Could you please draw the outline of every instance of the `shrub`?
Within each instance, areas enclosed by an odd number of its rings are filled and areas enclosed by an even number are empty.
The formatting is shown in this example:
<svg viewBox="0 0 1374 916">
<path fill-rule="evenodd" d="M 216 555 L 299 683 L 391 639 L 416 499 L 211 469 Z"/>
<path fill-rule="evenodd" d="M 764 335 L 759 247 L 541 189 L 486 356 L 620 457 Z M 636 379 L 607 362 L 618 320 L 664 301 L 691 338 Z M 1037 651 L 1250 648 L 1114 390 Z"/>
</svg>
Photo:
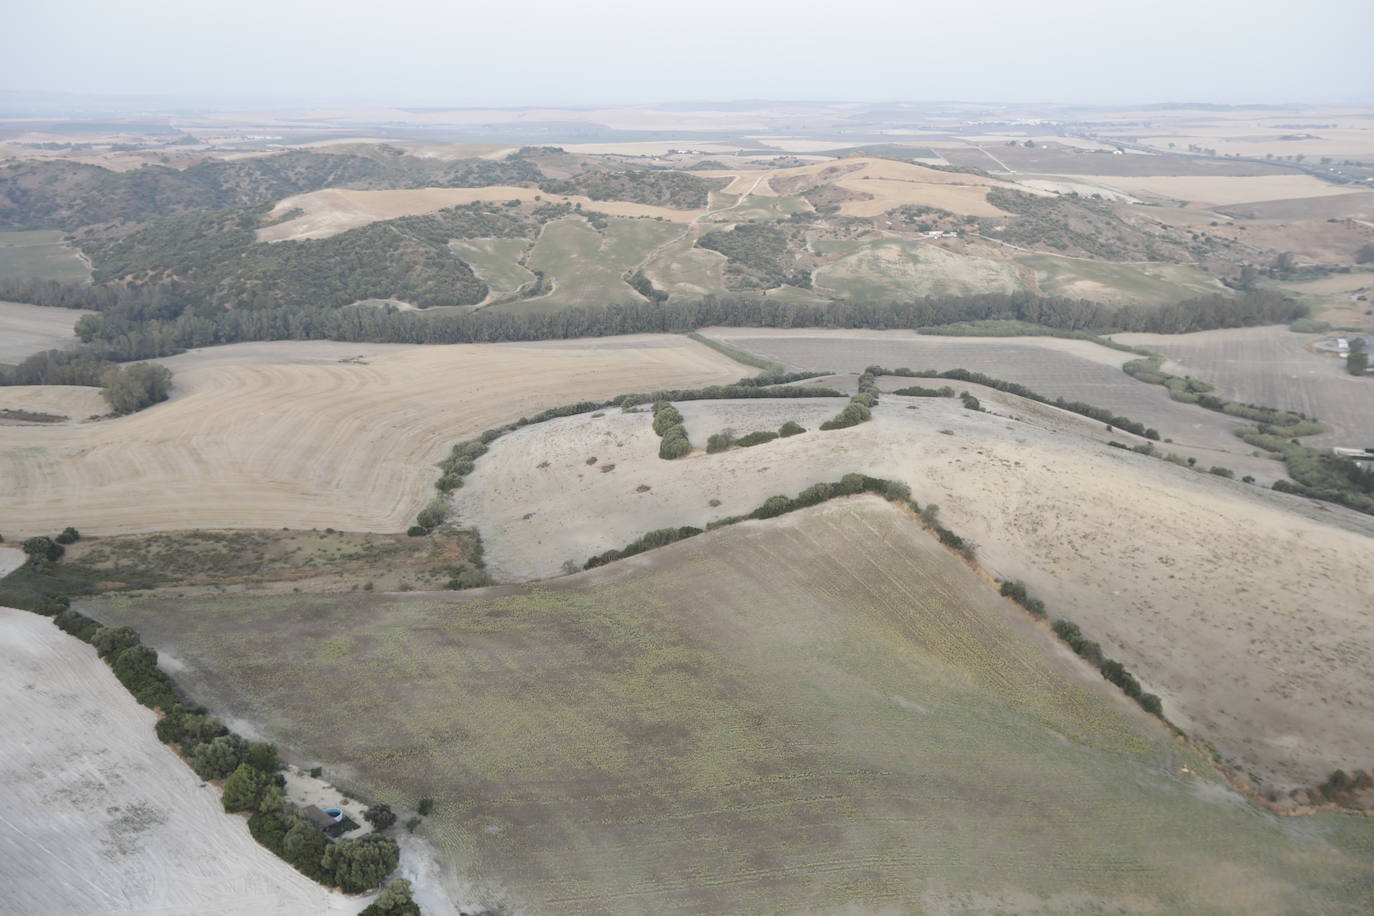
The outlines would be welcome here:
<svg viewBox="0 0 1374 916">
<path fill-rule="evenodd" d="M 90 642 L 95 633 L 104 628 L 99 623 L 75 610 L 67 609 L 56 615 L 53 621 L 59 628 L 83 641 Z"/>
<path fill-rule="evenodd" d="M 421 916 L 421 908 L 413 901 L 410 882 L 403 878 L 395 878 L 387 886 L 369 906 L 362 910 L 359 916 Z"/>
<path fill-rule="evenodd" d="M 407 535 L 413 537 L 419 537 L 426 536 L 430 534 L 429 530 L 422 526 L 418 525 L 412 525 L 407 530 Z"/>
<path fill-rule="evenodd" d="M 718 453 L 729 449 L 732 443 L 732 439 L 726 433 L 718 433 L 710 436 L 707 441 L 706 450 L 709 453 Z"/>
<path fill-rule="evenodd" d="M 102 659 L 111 659 L 126 649 L 139 644 L 141 640 L 138 633 L 129 626 L 110 628 L 102 628 L 92 636 L 91 641 Z"/>
<path fill-rule="evenodd" d="M 736 441 L 736 445 L 743 447 L 749 447 L 778 439 L 780 434 L 772 431 L 757 431 L 745 435 Z"/>
<path fill-rule="evenodd" d="M 277 748 L 274 744 L 266 742 L 251 742 L 248 746 L 246 762 L 266 774 L 273 774 L 282 768 Z"/>
<path fill-rule="evenodd" d="M 659 451 L 659 458 L 667 460 L 673 460 L 690 454 L 692 447 L 686 436 L 685 430 L 680 424 L 669 428 L 669 434 L 662 439 Z"/>
<path fill-rule="evenodd" d="M 363 814 L 364 819 L 376 830 L 381 831 L 387 829 L 395 823 L 397 816 L 387 804 L 378 804 L 368 807 Z"/>
<path fill-rule="evenodd" d="M 428 816 L 432 813 L 434 806 L 434 798 L 425 797 L 420 799 L 417 805 L 417 812 L 423 816 Z"/>
<path fill-rule="evenodd" d="M 417 515 L 417 525 L 426 529 L 431 530 L 439 526 L 449 517 L 451 509 L 446 499 L 442 497 L 435 497 Z"/>
<path fill-rule="evenodd" d="M 249 818 L 248 827 L 250 833 L 257 842 L 278 856 L 289 861 L 284 848 L 284 840 L 289 827 L 279 811 L 257 811 Z"/>
<path fill-rule="evenodd" d="M 114 674 L 140 704 L 153 708 L 172 709 L 177 703 L 176 691 L 170 677 L 157 667 L 157 652 L 148 646 L 136 645 L 120 651 L 115 658 L 113 667 Z"/>
<path fill-rule="evenodd" d="M 79 532 L 73 527 L 68 526 L 55 539 L 56 543 L 64 545 L 68 545 L 77 541 L 80 537 Z"/>
<path fill-rule="evenodd" d="M 790 437 L 806 432 L 805 428 L 795 421 L 789 420 L 784 423 L 779 429 L 778 434 L 781 437 Z"/>
<path fill-rule="evenodd" d="M 980 400 L 967 391 L 962 391 L 959 395 L 965 408 L 974 411 L 982 411 Z"/>
<path fill-rule="evenodd" d="M 944 386 L 938 389 L 918 386 L 905 387 L 892 392 L 897 395 L 913 397 L 952 397 L 956 394 L 951 386 Z"/>
<path fill-rule="evenodd" d="M 1235 475 L 1231 469 L 1220 466 L 1213 466 L 1209 469 L 1209 473 L 1213 475 L 1229 479 L 1233 479 Z"/>
<path fill-rule="evenodd" d="M 56 561 L 64 554 L 65 548 L 60 544 L 45 536 L 34 536 L 22 542 L 21 549 L 28 557 L 30 562 L 35 563 L 43 561 Z"/>
<path fill-rule="evenodd" d="M 318 881 L 323 881 L 328 877 L 331 884 L 335 883 L 322 867 L 322 859 L 328 842 L 324 836 L 308 819 L 298 813 L 292 815 L 284 825 L 287 828 L 282 840 L 282 849 L 280 856 L 308 877 Z"/>
</svg>

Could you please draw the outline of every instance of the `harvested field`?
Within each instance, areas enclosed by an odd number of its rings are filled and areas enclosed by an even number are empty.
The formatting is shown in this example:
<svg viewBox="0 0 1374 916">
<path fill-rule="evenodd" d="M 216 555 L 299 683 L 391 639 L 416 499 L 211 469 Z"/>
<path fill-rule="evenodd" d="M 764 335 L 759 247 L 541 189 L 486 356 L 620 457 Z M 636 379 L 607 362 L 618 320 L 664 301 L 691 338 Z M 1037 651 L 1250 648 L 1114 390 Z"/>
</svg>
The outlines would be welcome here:
<svg viewBox="0 0 1374 916">
<path fill-rule="evenodd" d="M 11 302 L 0 302 L 0 363 L 17 364 L 30 355 L 44 350 L 64 347 L 76 343 L 78 339 L 71 329 L 82 316 L 95 313 L 86 310 L 45 307 Z"/>
<path fill-rule="evenodd" d="M 94 534 L 223 527 L 332 527 L 363 531 L 401 531 L 432 494 L 437 462 L 453 443 L 495 425 L 557 404 L 645 389 L 724 383 L 738 379 L 744 367 L 698 343 L 673 335 L 636 335 L 605 340 L 423 347 L 310 341 L 228 345 L 163 360 L 176 373 L 174 399 L 132 415 L 82 427 L 4 427 L 0 434 L 0 512 L 6 535 L 49 533 L 69 524 Z M 361 362 L 339 361 L 362 354 Z"/>
<path fill-rule="evenodd" d="M 1215 206 L 1304 198 L 1317 198 L 1351 194 L 1348 187 L 1331 184 L 1309 175 L 1288 173 L 1276 175 L 1226 176 L 1175 175 L 1119 177 L 1106 174 L 1081 176 L 1086 180 L 1120 189 L 1134 195 L 1180 200 Z"/>
<path fill-rule="evenodd" d="M 18 410 L 64 417 L 73 422 L 81 422 L 91 417 L 105 415 L 111 410 L 98 388 L 81 386 L 0 386 L 0 410 Z"/>
<path fill-rule="evenodd" d="M 1241 162 L 1221 161 L 1190 157 L 1128 153 L 1124 155 L 1113 155 L 1105 144 L 1096 144 L 1094 149 L 1081 149 L 1068 138 L 1054 138 L 1047 143 L 1039 141 L 1037 147 L 1009 146 L 995 137 L 975 138 L 968 138 L 979 145 L 960 148 L 942 148 L 941 152 L 951 164 L 996 171 L 1000 164 L 1018 173 L 1028 172 L 1078 176 L 1115 177 L 1146 176 L 1213 176 L 1226 179 L 1232 176 L 1293 175 L 1293 171 L 1280 166 Z"/>
<path fill-rule="evenodd" d="M 869 496 L 709 534 L 614 566 L 540 585 L 460 594 L 105 602 L 89 610 L 99 618 L 132 625 L 187 663 L 182 678 L 211 705 L 258 722 L 269 737 L 351 770 L 359 785 L 393 805 L 433 796 L 436 811 L 422 829 L 448 857 L 449 871 L 505 890 L 503 903 L 516 912 L 578 914 L 745 912 L 1043 912 L 1166 911 L 1185 899 L 1191 914 L 1355 912 L 1372 902 L 1366 857 L 1374 821 L 1351 818 L 1282 819 L 1255 811 L 1216 782 L 1199 756 L 1187 751 L 896 509 Z"/>
<path fill-rule="evenodd" d="M 1203 466 L 1221 465 L 1233 468 L 1239 477 L 1249 474 L 1266 483 L 1283 474 L 1277 462 L 1251 456 L 1252 449 L 1231 433 L 1243 421 L 1170 400 L 1165 389 L 1132 380 L 1119 367 L 1136 356 L 1088 342 L 1044 337 L 1001 338 L 924 336 L 906 331 L 711 328 L 704 332 L 710 337 L 794 369 L 832 370 L 857 373 L 873 363 L 892 368 L 948 370 L 962 368 L 1022 384 L 1049 398 L 1062 397 L 1104 407 L 1156 429 L 1174 442 L 1160 447 L 1196 458 Z"/>
<path fill-rule="evenodd" d="M 57 629 L 48 618 L 0 607 L 0 729 L 7 738 L 0 745 L 0 879 L 6 913 L 81 916 L 89 914 L 222 914 L 243 916 L 358 913 L 367 901 L 331 892 L 309 880 L 251 839 L 244 818 L 223 813 L 217 790 L 208 786 L 154 736 L 154 714 L 136 703 L 92 648 Z"/>
<path fill-rule="evenodd" d="M 817 241 L 814 248 L 821 254 L 841 254 L 838 259 L 816 270 L 813 277 L 817 286 L 838 291 L 841 297 L 861 301 L 902 301 L 914 296 L 965 295 L 1018 292 L 1022 287 L 1014 266 L 1006 262 L 957 254 L 936 245 L 903 239 L 890 238 L 873 241 Z"/>
<path fill-rule="evenodd" d="M 546 194 L 536 188 L 493 186 L 478 188 L 430 188 L 406 190 L 372 190 L 326 189 L 283 199 L 272 210 L 273 215 L 283 215 L 297 208 L 305 211 L 301 216 L 258 230 L 257 239 L 263 242 L 326 238 L 373 222 L 432 212 L 449 207 L 480 201 L 501 202 L 512 200 L 533 201 L 537 196 L 547 203 L 581 204 L 584 209 L 623 217 L 661 217 L 667 220 L 685 220 L 699 215 L 705 211 L 683 210 L 619 201 L 593 201 L 585 196 Z"/>
<path fill-rule="evenodd" d="M 0 232 L 0 278 L 32 278 L 81 283 L 90 280 L 90 267 L 80 253 L 63 241 L 64 233 L 58 230 L 35 230 L 29 231 Z"/>
<path fill-rule="evenodd" d="M 1374 220 L 1374 192 L 1360 191 L 1318 197 L 1272 200 L 1227 207 L 1225 212 L 1239 217 L 1265 219 L 1345 219 Z"/>
<path fill-rule="evenodd" d="M 1194 267 L 1164 263 L 1114 263 L 1044 254 L 1020 256 L 1017 261 L 1034 271 L 1037 285 L 1043 295 L 1086 299 L 1110 304 L 1167 305 L 1202 296 L 1227 293 L 1228 289 L 1211 276 Z"/>
<path fill-rule="evenodd" d="M 1374 441 L 1374 382 L 1346 374 L 1343 359 L 1321 356 L 1305 349 L 1315 338 L 1288 331 L 1284 326 L 1218 330 L 1179 335 L 1137 334 L 1114 335 L 1119 341 L 1167 355 L 1173 365 L 1170 372 L 1194 376 L 1215 385 L 1219 396 L 1240 402 L 1274 406 L 1319 417 L 1331 427 L 1328 433 L 1304 438 L 1302 443 L 1314 446 L 1361 446 Z"/>
<path fill-rule="evenodd" d="M 749 448 L 663 461 L 647 413 L 571 417 L 527 428 L 498 440 L 455 498 L 458 515 L 482 532 L 489 566 L 498 576 L 519 579 L 556 574 L 562 564 L 623 546 L 651 529 L 706 523 L 752 510 L 772 494 L 795 494 L 808 485 L 853 471 L 904 480 L 921 504 L 938 503 L 945 525 L 977 543 L 980 559 L 997 575 L 1025 580 L 1056 614 L 1076 621 L 1163 699 L 1168 716 L 1274 786 L 1319 782 L 1337 766 L 1351 769 L 1374 757 L 1374 686 L 1360 660 L 1374 651 L 1374 621 L 1366 597 L 1374 585 L 1369 556 L 1374 518 L 1112 448 L 1105 441 L 1139 441 L 1093 421 L 987 389 L 970 389 L 992 413 L 969 412 L 956 399 L 884 397 L 871 421 L 842 431 L 816 429 L 843 401 L 684 402 L 679 406 L 694 445 L 729 425 L 740 435 L 795 419 L 809 432 Z M 590 455 L 611 472 L 585 464 Z"/>
</svg>

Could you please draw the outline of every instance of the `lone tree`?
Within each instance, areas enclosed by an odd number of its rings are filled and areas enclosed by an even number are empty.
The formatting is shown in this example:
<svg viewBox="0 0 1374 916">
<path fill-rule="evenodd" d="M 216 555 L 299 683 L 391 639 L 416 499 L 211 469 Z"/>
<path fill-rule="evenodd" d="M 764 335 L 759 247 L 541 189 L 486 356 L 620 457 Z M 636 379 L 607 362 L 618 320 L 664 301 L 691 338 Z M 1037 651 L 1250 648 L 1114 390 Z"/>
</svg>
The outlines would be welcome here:
<svg viewBox="0 0 1374 916">
<path fill-rule="evenodd" d="M 1364 339 L 1363 337 L 1351 338 L 1348 354 L 1346 360 L 1346 367 L 1349 374 L 1358 376 L 1364 375 L 1368 367 L 1368 355 Z"/>
</svg>

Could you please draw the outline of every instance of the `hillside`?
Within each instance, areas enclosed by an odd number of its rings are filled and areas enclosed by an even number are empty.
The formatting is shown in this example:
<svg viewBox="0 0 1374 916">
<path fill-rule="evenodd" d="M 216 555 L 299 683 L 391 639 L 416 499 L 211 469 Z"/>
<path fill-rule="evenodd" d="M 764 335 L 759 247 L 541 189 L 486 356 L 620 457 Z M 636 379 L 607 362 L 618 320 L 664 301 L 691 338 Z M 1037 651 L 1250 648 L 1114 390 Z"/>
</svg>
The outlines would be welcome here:
<svg viewBox="0 0 1374 916">
<path fill-rule="evenodd" d="M 1172 739 L 896 508 L 866 496 L 713 533 L 610 567 L 533 586 L 448 594 L 174 600 L 149 598 L 92 602 L 89 612 L 111 623 L 130 624 L 186 664 L 182 679 L 211 706 L 248 718 L 304 759 L 323 759 L 393 805 L 432 795 L 436 810 L 423 829 L 447 857 L 448 881 L 461 874 L 516 911 L 580 913 L 695 912 L 861 909 L 915 911 L 1098 913 L 1106 909 L 1167 910 L 1186 899 L 1190 913 L 1353 912 L 1371 903 L 1364 859 L 1374 821 L 1324 816 L 1300 823 L 1251 810 L 1214 779 L 1205 761 Z"/>
</svg>

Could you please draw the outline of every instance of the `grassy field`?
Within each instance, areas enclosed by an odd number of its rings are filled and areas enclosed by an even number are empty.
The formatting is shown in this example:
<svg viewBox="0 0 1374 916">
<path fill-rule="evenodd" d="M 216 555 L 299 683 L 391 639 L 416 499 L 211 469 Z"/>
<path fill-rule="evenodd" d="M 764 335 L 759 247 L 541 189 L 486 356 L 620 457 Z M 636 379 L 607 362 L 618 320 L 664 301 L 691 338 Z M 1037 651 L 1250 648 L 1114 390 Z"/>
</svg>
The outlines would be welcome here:
<svg viewBox="0 0 1374 916">
<path fill-rule="evenodd" d="M 778 220 L 786 218 L 794 213 L 812 210 L 811 205 L 801 198 L 751 194 L 738 201 L 729 209 L 717 212 L 707 217 L 707 221 L 728 222 Z"/>
<path fill-rule="evenodd" d="M 176 373 L 173 399 L 138 413 L 104 422 L 67 427 L 6 427 L 0 451 L 0 512 L 5 536 L 52 533 L 69 524 L 95 535 L 219 527 L 333 527 L 357 531 L 402 531 L 433 493 L 437 462 L 455 442 L 520 416 L 564 403 L 646 389 L 728 383 L 742 375 L 739 363 L 677 335 L 637 335 L 597 341 L 419 347 L 315 341 L 236 344 L 190 352 L 164 361 Z"/>
<path fill-rule="evenodd" d="M 501 889 L 515 910 L 543 913 L 864 912 L 1019 912 L 1356 913 L 1374 903 L 1367 866 L 1374 821 L 1336 818 L 1280 819 L 1253 810 L 1210 777 L 1203 761 L 1175 742 L 899 511 L 872 498 L 831 504 L 778 520 L 727 529 L 604 569 L 535 586 L 464 595 L 102 602 L 89 610 L 107 622 L 133 625 L 188 666 L 179 677 L 212 707 L 246 717 L 300 758 L 348 768 L 367 793 L 397 805 L 433 796 L 436 811 L 422 829 L 450 859 L 451 874 Z"/>
<path fill-rule="evenodd" d="M 681 298 L 691 299 L 709 295 L 723 295 L 726 291 L 723 274 L 726 258 L 720 253 L 695 247 L 694 239 L 690 236 L 663 248 L 644 266 L 644 274 L 657 289 Z"/>
<path fill-rule="evenodd" d="M 1197 268 L 1170 264 L 1123 264 L 1067 258 L 1046 254 L 1023 255 L 1016 260 L 1035 272 L 1041 292 L 1045 295 L 1087 299 L 1115 304 L 1165 305 L 1200 296 L 1226 292 L 1225 288 L 1214 279 Z"/>
<path fill-rule="evenodd" d="M 517 238 L 492 238 L 487 239 L 453 240 L 449 242 L 449 249 L 469 263 L 478 277 L 487 283 L 493 296 L 513 292 L 524 284 L 535 279 L 533 274 L 519 262 L 530 246 L 529 240 Z"/>
<path fill-rule="evenodd" d="M 572 306 L 604 305 L 642 302 L 643 298 L 622 279 L 624 272 L 637 264 L 655 248 L 683 232 L 682 224 L 649 220 L 611 219 L 603 233 L 578 218 L 550 222 L 540 236 L 527 262 L 530 269 L 541 271 L 553 282 L 553 290 L 549 295 L 497 307 L 514 310 L 549 310 Z"/>
<path fill-rule="evenodd" d="M 904 239 L 883 239 L 876 241 L 817 241 L 814 248 L 821 254 L 841 254 L 838 259 L 815 271 L 815 282 L 819 286 L 836 290 L 842 297 L 858 301 L 884 301 L 905 300 L 913 296 L 966 295 L 1016 292 L 1022 286 L 1013 266 L 1004 262 L 955 254 L 937 246 Z"/>
<path fill-rule="evenodd" d="M 64 233 L 56 230 L 22 231 L 0 232 L 0 278 L 12 277 L 45 279 L 69 282 L 87 282 L 90 278 L 90 268 L 76 251 L 63 242 Z"/>
</svg>

